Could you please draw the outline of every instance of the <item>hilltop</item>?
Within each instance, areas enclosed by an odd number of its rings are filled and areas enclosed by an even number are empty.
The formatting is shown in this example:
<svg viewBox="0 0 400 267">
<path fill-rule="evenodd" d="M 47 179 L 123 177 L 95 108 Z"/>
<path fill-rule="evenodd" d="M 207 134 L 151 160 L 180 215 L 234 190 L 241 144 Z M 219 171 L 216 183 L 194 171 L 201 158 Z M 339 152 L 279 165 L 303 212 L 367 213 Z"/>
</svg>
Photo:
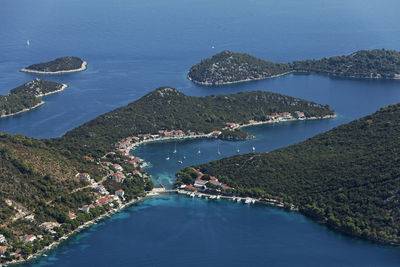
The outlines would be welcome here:
<svg viewBox="0 0 400 267">
<path fill-rule="evenodd" d="M 383 108 L 373 114 L 338 127 L 298 144 L 267 153 L 257 153 L 234 156 L 194 167 L 209 176 L 216 176 L 222 182 L 235 189 L 229 192 L 234 195 L 255 197 L 263 200 L 274 199 L 284 204 L 285 207 L 297 207 L 301 213 L 319 222 L 325 223 L 331 228 L 350 235 L 386 244 L 400 244 L 400 136 L 400 103 Z M 177 185 L 181 185 L 185 180 L 191 182 L 191 169 L 180 171 Z"/>
<path fill-rule="evenodd" d="M 284 74 L 292 71 L 292 67 L 288 64 L 266 61 L 247 54 L 228 51 L 223 51 L 209 58 L 205 59 L 191 68 L 187 77 L 192 81 L 201 84 L 209 85 L 214 84 L 224 84 L 269 78 Z"/>
<path fill-rule="evenodd" d="M 225 84 L 255 80 L 270 78 L 286 74 L 292 72 L 304 72 L 308 73 L 313 72 L 345 77 L 364 78 L 383 78 L 396 79 L 400 77 L 400 52 L 392 50 L 378 49 L 374 50 L 363 50 L 347 55 L 320 59 L 296 61 L 292 63 L 276 63 L 259 59 L 247 54 L 224 51 L 202 61 L 191 68 L 188 74 L 188 78 L 194 82 L 201 84 L 210 85 Z"/>
<path fill-rule="evenodd" d="M 33 80 L 11 90 L 8 94 L 4 96 L 0 95 L 0 117 L 12 116 L 23 112 L 28 111 L 39 106 L 44 103 L 41 99 L 41 97 L 54 93 L 60 92 L 64 90 L 67 86 L 67 85 L 55 82 L 42 80 L 37 78 Z"/>
<path fill-rule="evenodd" d="M 86 70 L 87 66 L 87 62 L 86 62 L 81 59 L 77 57 L 68 56 L 66 57 L 61 57 L 51 61 L 31 65 L 25 68 L 21 69 L 22 72 L 30 72 L 42 74 L 56 74 L 74 72 Z"/>
</svg>

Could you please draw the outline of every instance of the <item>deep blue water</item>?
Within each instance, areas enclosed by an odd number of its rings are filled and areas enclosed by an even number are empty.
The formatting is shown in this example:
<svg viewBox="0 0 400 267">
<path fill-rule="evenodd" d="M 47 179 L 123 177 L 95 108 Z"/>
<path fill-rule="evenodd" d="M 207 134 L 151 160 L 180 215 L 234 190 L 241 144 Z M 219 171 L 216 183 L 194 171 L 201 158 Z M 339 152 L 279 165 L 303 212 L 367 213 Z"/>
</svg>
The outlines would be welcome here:
<svg viewBox="0 0 400 267">
<path fill-rule="evenodd" d="M 5 94 L 11 89 L 36 77 L 67 83 L 70 87 L 61 93 L 45 97 L 46 104 L 31 112 L 0 120 L 0 131 L 19 133 L 38 138 L 61 136 L 67 131 L 103 113 L 131 102 L 160 86 L 172 86 L 190 95 L 202 96 L 210 94 L 260 90 L 282 93 L 330 105 L 338 113 L 338 118 L 329 120 L 293 122 L 247 128 L 248 132 L 256 135 L 257 139 L 241 142 L 230 142 L 211 140 L 193 140 L 176 143 L 178 154 L 171 154 L 176 142 L 148 144 L 131 152 L 144 158 L 152 164 L 148 170 L 156 182 L 170 186 L 175 172 L 184 166 L 204 162 L 235 154 L 238 147 L 243 154 L 249 152 L 252 145 L 259 151 L 268 151 L 299 142 L 337 126 L 373 112 L 385 105 L 400 102 L 400 81 L 388 81 L 334 78 L 321 75 L 289 75 L 269 80 L 215 87 L 198 86 L 184 78 L 190 66 L 224 49 L 246 52 L 265 59 L 284 62 L 301 59 L 347 54 L 360 49 L 386 48 L 400 50 L 400 20 L 398 13 L 400 5 L 399 1 L 323 0 L 247 0 L 185 0 L 120 0 L 116 1 L 96 0 L 54 0 L 22 1 L 2 0 L 0 7 L 0 93 Z M 264 207 L 248 207 L 227 202 L 215 203 L 172 196 L 147 200 L 106 222 L 78 235 L 37 264 L 43 266 L 88 266 L 133 265 L 137 266 L 172 265 L 219 265 L 392 266 L 400 265 L 400 251 L 344 237 L 306 219 L 301 215 Z M 50 76 L 22 73 L 17 70 L 28 65 L 66 55 L 80 56 L 89 63 L 87 72 Z M 25 45 L 28 38 L 31 44 L 29 48 Z M 169 152 L 171 161 L 164 160 Z M 216 155 L 219 146 L 222 155 Z M 184 155 L 184 164 L 178 164 Z M 195 154 L 200 147 L 201 155 Z"/>
</svg>

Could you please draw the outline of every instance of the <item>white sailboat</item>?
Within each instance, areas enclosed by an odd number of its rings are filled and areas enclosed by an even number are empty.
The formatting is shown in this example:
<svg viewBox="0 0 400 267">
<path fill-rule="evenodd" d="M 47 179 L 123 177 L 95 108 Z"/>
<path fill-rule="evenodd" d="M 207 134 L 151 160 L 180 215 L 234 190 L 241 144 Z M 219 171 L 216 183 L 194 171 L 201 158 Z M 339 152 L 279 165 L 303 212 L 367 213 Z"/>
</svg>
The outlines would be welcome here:
<svg viewBox="0 0 400 267">
<path fill-rule="evenodd" d="M 239 153 L 240 151 L 239 147 L 237 145 L 237 149 L 236 152 Z"/>
<path fill-rule="evenodd" d="M 256 149 L 255 146 L 253 146 L 252 149 L 253 153 Z"/>
<path fill-rule="evenodd" d="M 197 153 L 198 154 L 202 153 L 201 152 L 200 147 L 200 145 L 198 150 Z"/>
<path fill-rule="evenodd" d="M 221 154 L 219 146 L 219 142 L 218 144 L 218 148 L 217 153 L 219 156 Z"/>
<path fill-rule="evenodd" d="M 175 147 L 173 152 L 174 154 L 177 153 L 176 145 L 176 141 L 175 143 Z"/>
<path fill-rule="evenodd" d="M 167 160 L 171 159 L 170 158 L 169 153 L 169 151 L 167 156 L 166 159 Z"/>
<path fill-rule="evenodd" d="M 30 46 L 30 41 L 28 39 L 26 42 L 27 46 Z"/>
</svg>

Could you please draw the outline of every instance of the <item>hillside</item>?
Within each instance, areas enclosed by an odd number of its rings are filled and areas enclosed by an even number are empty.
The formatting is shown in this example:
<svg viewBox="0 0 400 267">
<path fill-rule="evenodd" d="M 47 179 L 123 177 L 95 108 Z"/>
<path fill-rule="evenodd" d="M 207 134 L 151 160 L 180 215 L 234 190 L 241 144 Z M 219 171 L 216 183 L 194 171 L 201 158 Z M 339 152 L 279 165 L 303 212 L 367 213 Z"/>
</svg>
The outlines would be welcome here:
<svg viewBox="0 0 400 267">
<path fill-rule="evenodd" d="M 195 167 L 206 174 L 216 176 L 221 181 L 235 188 L 234 195 L 249 196 L 274 199 L 297 206 L 302 213 L 311 218 L 320 222 L 326 223 L 329 227 L 347 234 L 386 244 L 400 244 L 400 104 L 385 107 L 373 114 L 334 129 L 309 139 L 304 142 L 274 151 L 269 153 L 238 155 Z"/>
<path fill-rule="evenodd" d="M 35 64 L 33 64 L 21 70 L 23 72 L 45 73 L 46 74 L 59 73 L 68 72 L 81 71 L 86 69 L 86 62 L 81 59 L 77 57 L 68 56 L 66 57 L 61 57 L 51 61 Z"/>
<path fill-rule="evenodd" d="M 194 82 L 207 85 L 227 84 L 231 83 L 263 79 L 285 74 L 291 72 L 312 72 L 323 73 L 337 76 L 363 78 L 400 78 L 400 53 L 393 50 L 377 49 L 375 50 L 364 50 L 358 51 L 350 55 L 333 57 L 314 60 L 295 61 L 287 64 L 279 63 L 275 63 L 256 58 L 247 54 L 224 51 L 202 61 L 191 68 L 188 74 L 188 78 Z"/>
<path fill-rule="evenodd" d="M 50 94 L 59 92 L 63 90 L 67 87 L 66 85 L 50 81 L 46 81 L 37 78 L 33 80 L 11 90 L 8 94 L 4 96 L 0 95 L 0 117 L 13 115 L 25 111 L 27 111 L 43 103 L 40 97 Z"/>
<path fill-rule="evenodd" d="M 187 96 L 175 89 L 167 87 L 162 87 L 127 105 L 105 114 L 68 132 L 60 139 L 54 140 L 58 145 L 78 153 L 98 156 L 111 149 L 113 144 L 123 138 L 141 134 L 156 134 L 161 130 L 181 130 L 185 132 L 209 133 L 214 130 L 222 129 L 228 122 L 247 123 L 251 120 L 262 121 L 267 120 L 270 113 L 303 111 L 307 117 L 321 117 L 334 114 L 329 107 L 296 98 L 268 92 L 253 92 L 230 95 L 216 95 L 199 98 L 200 97 Z"/>
<path fill-rule="evenodd" d="M 254 80 L 269 78 L 292 71 L 290 64 L 276 63 L 262 60 L 250 55 L 242 53 L 236 53 L 229 51 L 224 51 L 209 58 L 203 60 L 191 68 L 188 74 L 188 78 L 194 82 L 207 85 L 214 84 L 227 84 L 241 81 Z"/>
</svg>

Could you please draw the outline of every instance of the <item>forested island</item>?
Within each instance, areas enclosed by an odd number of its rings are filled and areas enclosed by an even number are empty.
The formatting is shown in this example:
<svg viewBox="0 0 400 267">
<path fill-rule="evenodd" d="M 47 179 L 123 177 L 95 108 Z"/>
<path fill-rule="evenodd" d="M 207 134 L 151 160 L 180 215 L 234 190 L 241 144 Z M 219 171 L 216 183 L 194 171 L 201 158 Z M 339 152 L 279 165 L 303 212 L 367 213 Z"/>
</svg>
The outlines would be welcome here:
<svg viewBox="0 0 400 267">
<path fill-rule="evenodd" d="M 215 95 L 203 97 L 186 96 L 175 88 L 163 87 L 153 91 L 132 103 L 105 114 L 66 133 L 64 137 L 57 139 L 61 147 L 68 147 L 89 155 L 97 156 L 111 149 L 113 144 L 124 138 L 141 134 L 157 134 L 161 131 L 181 130 L 185 133 L 207 133 L 225 128 L 227 123 L 246 124 L 252 121 L 270 121 L 270 114 L 286 112 L 296 118 L 295 111 L 302 111 L 306 117 L 322 117 L 335 115 L 329 106 L 275 93 L 257 91 L 227 95 Z M 81 146 L 82 142 L 86 146 Z"/>
<path fill-rule="evenodd" d="M 298 144 L 267 153 L 255 153 L 239 155 L 184 169 L 177 174 L 177 188 L 186 184 L 190 188 L 196 189 L 193 185 L 199 179 L 196 169 L 207 177 L 216 177 L 215 180 L 228 186 L 224 193 L 233 196 L 249 197 L 270 203 L 279 203 L 286 208 L 299 211 L 305 215 L 334 229 L 347 234 L 380 243 L 400 245 L 400 167 L 399 163 L 400 145 L 400 104 L 396 104 L 381 109 L 373 114 L 338 127 Z M 225 189 L 219 187 L 219 195 Z M 200 185 L 197 190 L 203 190 Z"/>
<path fill-rule="evenodd" d="M 55 82 L 42 80 L 37 78 L 33 80 L 13 89 L 6 95 L 0 95 L 0 117 L 5 117 L 15 115 L 35 108 L 45 103 L 43 102 L 40 97 L 63 91 L 67 86 L 67 85 Z"/>
<path fill-rule="evenodd" d="M 87 66 L 87 62 L 77 57 L 68 56 L 66 57 L 61 57 L 51 61 L 31 65 L 25 68 L 21 69 L 22 72 L 29 72 L 43 74 L 53 74 L 68 73 L 73 72 L 82 71 L 86 70 Z"/>
<path fill-rule="evenodd" d="M 361 50 L 349 55 L 310 60 L 295 61 L 291 63 L 276 63 L 263 60 L 247 54 L 228 51 L 224 51 L 202 61 L 191 68 L 188 74 L 188 79 L 196 83 L 207 85 L 217 85 L 256 80 L 270 78 L 294 72 L 309 73 L 315 72 L 344 77 L 363 78 L 379 78 L 396 79 L 400 78 L 400 52 L 392 50 L 378 49 L 374 50 Z"/>
<path fill-rule="evenodd" d="M 239 128 L 242 122 L 275 120 L 281 116 L 302 115 L 297 119 L 330 117 L 334 113 L 329 107 L 300 99 L 273 93 L 261 92 L 242 93 L 230 95 L 217 95 L 200 98 L 185 95 L 174 88 L 161 87 L 132 103 L 105 114 L 69 132 L 61 138 L 39 140 L 21 135 L 0 134 L 0 242 L 3 256 L 0 260 L 1 264 L 22 261 L 51 248 L 74 233 L 142 198 L 152 190 L 153 184 L 148 174 L 141 169 L 147 164 L 141 159 L 127 153 L 126 141 L 143 140 L 162 134 L 179 137 L 211 132 L 211 137 L 217 137 L 222 133 L 241 136 Z M 33 86 L 18 87 L 12 92 L 41 95 L 52 91 L 42 88 L 38 90 Z"/>
</svg>

